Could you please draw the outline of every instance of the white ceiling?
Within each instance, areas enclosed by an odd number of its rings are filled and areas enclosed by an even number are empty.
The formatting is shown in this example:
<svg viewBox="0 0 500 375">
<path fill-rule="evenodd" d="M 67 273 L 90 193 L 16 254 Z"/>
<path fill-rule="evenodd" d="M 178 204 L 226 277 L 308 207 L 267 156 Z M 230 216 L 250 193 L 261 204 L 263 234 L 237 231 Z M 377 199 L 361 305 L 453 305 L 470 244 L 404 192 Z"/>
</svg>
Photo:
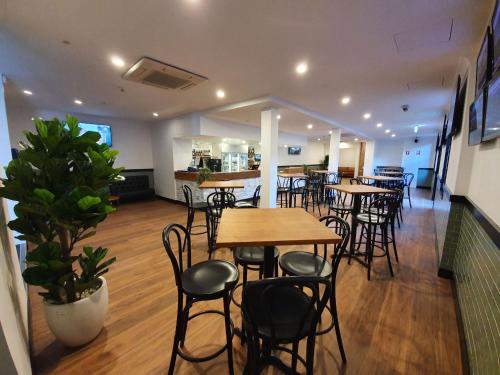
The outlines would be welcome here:
<svg viewBox="0 0 500 375">
<path fill-rule="evenodd" d="M 373 138 L 384 137 L 382 129 L 376 129 L 375 124 L 381 122 L 400 136 L 412 135 L 414 124 L 423 124 L 419 134 L 433 133 L 441 125 L 442 115 L 447 108 L 459 58 L 477 50 L 495 0 L 328 0 L 301 1 L 283 0 L 150 0 L 143 2 L 116 0 L 0 0 L 0 69 L 9 79 L 8 98 L 17 104 L 36 108 L 151 120 L 151 112 L 158 112 L 162 118 L 269 95 L 284 99 L 320 114 L 330 121 L 324 130 L 333 123 Z M 120 75 L 141 56 L 149 56 L 208 77 L 208 81 L 188 91 L 167 91 L 123 80 Z M 109 63 L 112 54 L 122 55 L 128 66 L 119 70 Z M 310 70 L 303 76 L 297 76 L 293 67 L 300 61 L 307 61 Z M 226 91 L 225 100 L 216 99 L 215 92 L 220 87 Z M 339 101 L 346 94 L 352 98 L 350 105 L 343 107 Z M 35 94 L 27 98 L 20 93 L 25 87 Z M 410 111 L 404 114 L 400 108 L 402 104 L 410 104 Z M 371 120 L 361 119 L 364 112 L 372 112 Z M 85 102 L 81 107 L 72 103 L 75 97 Z M 299 117 L 290 127 L 300 129 Z"/>
</svg>

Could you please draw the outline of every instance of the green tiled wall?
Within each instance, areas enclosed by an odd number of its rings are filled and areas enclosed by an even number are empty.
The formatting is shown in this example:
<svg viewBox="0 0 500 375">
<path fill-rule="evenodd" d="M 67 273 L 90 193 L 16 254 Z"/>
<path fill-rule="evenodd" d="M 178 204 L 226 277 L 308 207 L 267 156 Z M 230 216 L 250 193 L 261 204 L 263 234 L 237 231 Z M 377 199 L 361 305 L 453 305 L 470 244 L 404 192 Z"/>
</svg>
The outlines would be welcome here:
<svg viewBox="0 0 500 375">
<path fill-rule="evenodd" d="M 479 224 L 467 207 L 460 203 L 453 202 L 451 206 L 442 258 L 441 259 L 441 267 L 452 271 L 456 287 L 459 307 L 463 325 L 469 363 L 471 374 L 500 374 L 500 251 Z"/>
</svg>

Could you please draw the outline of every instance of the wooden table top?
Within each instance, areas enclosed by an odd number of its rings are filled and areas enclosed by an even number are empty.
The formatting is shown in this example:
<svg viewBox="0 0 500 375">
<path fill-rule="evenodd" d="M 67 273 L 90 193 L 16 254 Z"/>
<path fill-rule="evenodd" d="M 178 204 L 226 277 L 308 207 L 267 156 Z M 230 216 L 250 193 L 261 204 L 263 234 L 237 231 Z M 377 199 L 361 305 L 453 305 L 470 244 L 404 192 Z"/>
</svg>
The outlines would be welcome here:
<svg viewBox="0 0 500 375">
<path fill-rule="evenodd" d="M 323 174 L 334 173 L 333 171 L 325 170 L 312 170 L 313 173 L 319 173 Z"/>
<path fill-rule="evenodd" d="M 403 172 L 389 171 L 380 171 L 379 173 L 394 175 L 403 175 Z"/>
<path fill-rule="evenodd" d="M 204 189 L 225 188 L 244 188 L 244 184 L 243 182 L 239 180 L 221 181 L 214 181 L 206 180 L 199 185 L 199 188 Z"/>
<path fill-rule="evenodd" d="M 366 195 L 376 193 L 392 193 L 393 191 L 388 189 L 375 187 L 374 186 L 354 184 L 354 185 L 341 184 L 339 185 L 325 185 L 325 188 L 332 189 L 342 192 L 355 195 L 356 194 L 362 195 Z"/>
<path fill-rule="evenodd" d="M 370 179 L 370 180 L 379 181 L 400 181 L 404 179 L 401 177 L 380 176 L 359 176 L 359 178 Z"/>
<path fill-rule="evenodd" d="M 306 177 L 308 176 L 302 173 L 278 173 L 278 176 L 288 178 L 301 178 Z"/>
<path fill-rule="evenodd" d="M 260 208 L 258 209 L 227 209 L 223 211 L 219 226 L 216 245 L 218 248 L 244 246 L 263 246 L 294 245 L 320 243 L 322 244 L 339 243 L 341 238 L 317 219 L 302 208 Z"/>
</svg>

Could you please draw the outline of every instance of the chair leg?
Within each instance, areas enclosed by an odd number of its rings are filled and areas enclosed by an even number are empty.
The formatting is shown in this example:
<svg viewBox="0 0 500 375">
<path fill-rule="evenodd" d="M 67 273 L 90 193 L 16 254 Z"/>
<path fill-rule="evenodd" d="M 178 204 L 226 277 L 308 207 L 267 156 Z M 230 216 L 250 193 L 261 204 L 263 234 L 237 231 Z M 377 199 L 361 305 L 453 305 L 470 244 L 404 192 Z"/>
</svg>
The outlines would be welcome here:
<svg viewBox="0 0 500 375">
<path fill-rule="evenodd" d="M 180 346 L 184 346 L 185 339 L 187 331 L 188 322 L 189 318 L 189 313 L 192 302 L 188 297 L 186 301 L 186 306 L 184 309 L 182 319 L 182 327 L 180 335 Z"/>
<path fill-rule="evenodd" d="M 385 250 L 389 268 L 391 276 L 393 277 L 394 275 L 390 258 L 389 248 L 388 239 L 388 230 L 387 226 L 384 226 L 382 230 L 383 231 L 382 233 Z"/>
<path fill-rule="evenodd" d="M 396 246 L 395 229 L 395 225 L 394 220 L 391 220 L 391 230 L 392 242 L 395 256 L 396 262 L 399 262 L 397 250 Z"/>
<path fill-rule="evenodd" d="M 314 360 L 315 340 L 315 335 L 310 335 L 307 340 L 306 359 L 306 375 L 313 375 L 314 371 Z"/>
<path fill-rule="evenodd" d="M 346 357 L 342 339 L 340 329 L 337 309 L 336 300 L 336 295 L 335 291 L 333 291 L 331 296 L 330 297 L 330 308 L 332 315 L 332 320 L 333 318 L 336 334 L 337 340 L 341 356 L 343 362 L 346 362 Z"/>
<path fill-rule="evenodd" d="M 292 345 L 292 364 L 291 366 L 292 374 L 296 374 L 297 372 L 298 353 L 298 349 L 299 343 L 298 341 L 294 341 Z"/>
<path fill-rule="evenodd" d="M 368 223 L 367 228 L 367 237 L 366 252 L 367 266 L 368 264 L 367 277 L 370 282 L 371 267 L 372 257 L 372 231 L 371 229 L 372 225 Z"/>
<path fill-rule="evenodd" d="M 228 366 L 230 375 L 234 375 L 232 344 L 232 336 L 230 318 L 230 300 L 229 293 L 225 293 L 223 298 L 224 310 L 225 323 L 226 335 L 227 344 Z"/>
<path fill-rule="evenodd" d="M 410 186 L 407 187 L 407 191 L 410 207 L 411 208 L 412 208 L 411 197 L 410 190 Z"/>
<path fill-rule="evenodd" d="M 178 300 L 178 304 L 177 317 L 176 326 L 173 343 L 171 358 L 168 373 L 168 375 L 173 375 L 177 356 L 180 339 L 181 330 L 183 325 L 182 319 L 183 305 L 183 296 L 179 293 Z"/>
</svg>

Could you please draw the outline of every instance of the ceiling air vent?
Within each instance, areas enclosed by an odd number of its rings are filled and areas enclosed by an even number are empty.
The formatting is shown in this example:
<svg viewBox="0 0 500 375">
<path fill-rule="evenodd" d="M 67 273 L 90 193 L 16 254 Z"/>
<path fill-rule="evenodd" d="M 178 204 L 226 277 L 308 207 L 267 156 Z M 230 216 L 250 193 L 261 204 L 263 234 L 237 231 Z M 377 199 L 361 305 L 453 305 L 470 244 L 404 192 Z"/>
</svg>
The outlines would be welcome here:
<svg viewBox="0 0 500 375">
<path fill-rule="evenodd" d="M 165 89 L 184 90 L 195 86 L 208 79 L 207 78 L 197 74 L 161 62 L 147 57 L 143 57 L 128 70 L 123 76 L 123 78 L 132 81 L 139 82 L 156 87 Z"/>
</svg>

